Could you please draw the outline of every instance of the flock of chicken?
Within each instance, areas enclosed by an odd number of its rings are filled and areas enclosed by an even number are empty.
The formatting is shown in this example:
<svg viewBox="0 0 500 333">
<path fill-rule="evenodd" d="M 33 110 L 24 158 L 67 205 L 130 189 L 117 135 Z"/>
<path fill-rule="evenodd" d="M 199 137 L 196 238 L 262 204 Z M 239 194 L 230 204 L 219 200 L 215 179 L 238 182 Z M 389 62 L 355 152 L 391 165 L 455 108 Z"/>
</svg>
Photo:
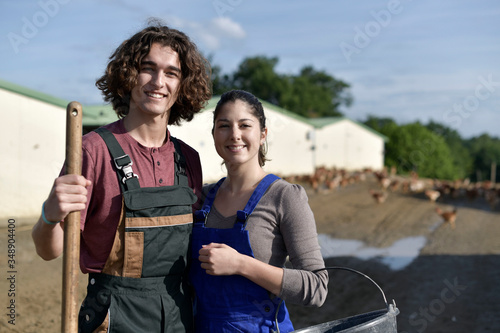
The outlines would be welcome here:
<svg viewBox="0 0 500 333">
<path fill-rule="evenodd" d="M 359 171 L 350 172 L 340 169 L 330 169 L 322 167 L 316 169 L 314 175 L 282 177 L 293 183 L 302 183 L 309 184 L 315 192 L 330 191 L 366 180 L 368 176 L 374 176 L 379 186 L 378 190 L 370 189 L 369 193 L 373 198 L 377 204 L 383 204 L 388 197 L 390 192 L 400 191 L 401 193 L 416 194 L 423 193 L 428 200 L 433 203 L 446 199 L 453 200 L 465 198 L 470 201 L 484 200 L 488 203 L 491 210 L 495 211 L 500 202 L 500 184 L 495 184 L 490 181 L 478 182 L 474 183 L 467 179 L 454 181 L 445 181 L 434 179 L 420 179 L 416 172 L 412 172 L 409 177 L 402 177 L 397 175 L 396 168 L 391 168 L 390 171 L 386 168 L 381 171 L 375 171 L 370 169 L 366 169 Z M 454 229 L 457 215 L 457 209 L 456 207 L 451 210 L 444 210 L 437 205 L 435 211 L 440 217 Z"/>
</svg>

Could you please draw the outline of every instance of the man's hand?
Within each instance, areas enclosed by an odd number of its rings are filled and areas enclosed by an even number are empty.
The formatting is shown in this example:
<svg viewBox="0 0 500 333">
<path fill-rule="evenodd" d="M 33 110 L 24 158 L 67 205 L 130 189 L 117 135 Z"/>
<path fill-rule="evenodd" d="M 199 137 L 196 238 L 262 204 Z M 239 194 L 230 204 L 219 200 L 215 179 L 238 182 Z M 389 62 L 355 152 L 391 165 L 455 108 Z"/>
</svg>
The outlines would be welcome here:
<svg viewBox="0 0 500 333">
<path fill-rule="evenodd" d="M 86 187 L 92 183 L 82 176 L 74 175 L 64 175 L 57 178 L 54 182 L 54 184 L 48 198 L 45 203 L 45 216 L 47 220 L 55 222 L 63 220 L 71 211 L 79 211 L 84 209 L 87 201 L 87 191 Z"/>
</svg>

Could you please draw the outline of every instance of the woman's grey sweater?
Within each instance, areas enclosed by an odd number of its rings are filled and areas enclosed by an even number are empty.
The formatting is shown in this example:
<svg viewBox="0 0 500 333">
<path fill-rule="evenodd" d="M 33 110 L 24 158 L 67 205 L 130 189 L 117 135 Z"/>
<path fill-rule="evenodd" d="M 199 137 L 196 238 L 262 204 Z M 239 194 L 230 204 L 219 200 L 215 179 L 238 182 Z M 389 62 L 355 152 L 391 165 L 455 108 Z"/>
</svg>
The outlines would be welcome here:
<svg viewBox="0 0 500 333">
<path fill-rule="evenodd" d="M 284 268 L 284 274 L 281 292 L 277 296 L 287 301 L 308 306 L 321 306 L 327 295 L 328 274 L 325 270 L 314 274 L 310 271 L 325 267 L 318 241 L 315 220 L 309 205 L 307 194 L 302 186 L 289 183 L 279 178 L 268 189 L 261 199 L 253 212 L 248 218 L 246 228 L 249 232 L 250 242 L 255 258 L 261 261 L 277 267 L 284 267 L 287 256 L 293 268 Z M 207 220 L 206 227 L 223 229 L 233 227 L 236 220 L 236 215 L 227 217 L 222 216 L 213 205 Z M 206 194 L 214 184 L 204 186 L 203 193 Z"/>
</svg>

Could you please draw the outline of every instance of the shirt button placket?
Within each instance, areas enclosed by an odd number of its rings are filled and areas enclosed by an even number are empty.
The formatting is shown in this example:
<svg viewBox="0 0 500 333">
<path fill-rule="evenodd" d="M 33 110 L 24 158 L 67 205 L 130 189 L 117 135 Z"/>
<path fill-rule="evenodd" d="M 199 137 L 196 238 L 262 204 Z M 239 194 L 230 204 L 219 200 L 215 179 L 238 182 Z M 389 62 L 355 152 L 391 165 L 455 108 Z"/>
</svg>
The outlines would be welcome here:
<svg viewBox="0 0 500 333">
<path fill-rule="evenodd" d="M 151 150 L 151 154 L 153 166 L 155 180 L 159 178 L 159 172 L 158 168 L 155 167 L 155 163 L 158 167 L 160 164 L 160 163 L 158 159 L 157 149 L 156 148 L 152 148 Z M 161 178 L 158 181 L 159 185 L 160 184 L 163 182 Z"/>
<path fill-rule="evenodd" d="M 154 148 L 153 147 L 152 152 L 153 166 L 155 163 L 157 167 L 154 168 L 155 178 L 155 179 L 159 180 L 157 182 L 158 185 L 162 185 L 164 183 L 164 179 L 161 176 L 161 169 L 163 168 L 160 168 L 161 163 L 160 160 L 160 149 Z"/>
</svg>

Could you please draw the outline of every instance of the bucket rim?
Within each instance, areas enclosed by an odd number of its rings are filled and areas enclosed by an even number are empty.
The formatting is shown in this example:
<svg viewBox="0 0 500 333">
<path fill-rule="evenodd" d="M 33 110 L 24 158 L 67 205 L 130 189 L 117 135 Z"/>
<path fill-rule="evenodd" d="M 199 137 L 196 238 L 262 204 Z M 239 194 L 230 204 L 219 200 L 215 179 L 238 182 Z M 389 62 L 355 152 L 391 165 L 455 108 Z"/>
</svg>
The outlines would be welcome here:
<svg viewBox="0 0 500 333">
<path fill-rule="evenodd" d="M 376 326 L 382 322 L 390 320 L 394 320 L 399 313 L 400 313 L 399 309 L 392 304 L 389 304 L 389 308 L 385 309 L 376 310 L 365 313 L 344 318 L 331 321 L 300 329 L 292 332 L 301 333 L 299 332 L 307 333 L 311 329 L 318 328 L 322 326 L 327 325 L 336 321 L 343 320 L 347 320 L 362 316 L 366 316 L 372 314 L 380 313 L 380 315 L 366 322 L 358 324 L 358 325 L 341 330 L 339 333 L 341 333 L 348 329 L 353 333 L 360 329 L 366 330 L 367 329 Z"/>
</svg>

